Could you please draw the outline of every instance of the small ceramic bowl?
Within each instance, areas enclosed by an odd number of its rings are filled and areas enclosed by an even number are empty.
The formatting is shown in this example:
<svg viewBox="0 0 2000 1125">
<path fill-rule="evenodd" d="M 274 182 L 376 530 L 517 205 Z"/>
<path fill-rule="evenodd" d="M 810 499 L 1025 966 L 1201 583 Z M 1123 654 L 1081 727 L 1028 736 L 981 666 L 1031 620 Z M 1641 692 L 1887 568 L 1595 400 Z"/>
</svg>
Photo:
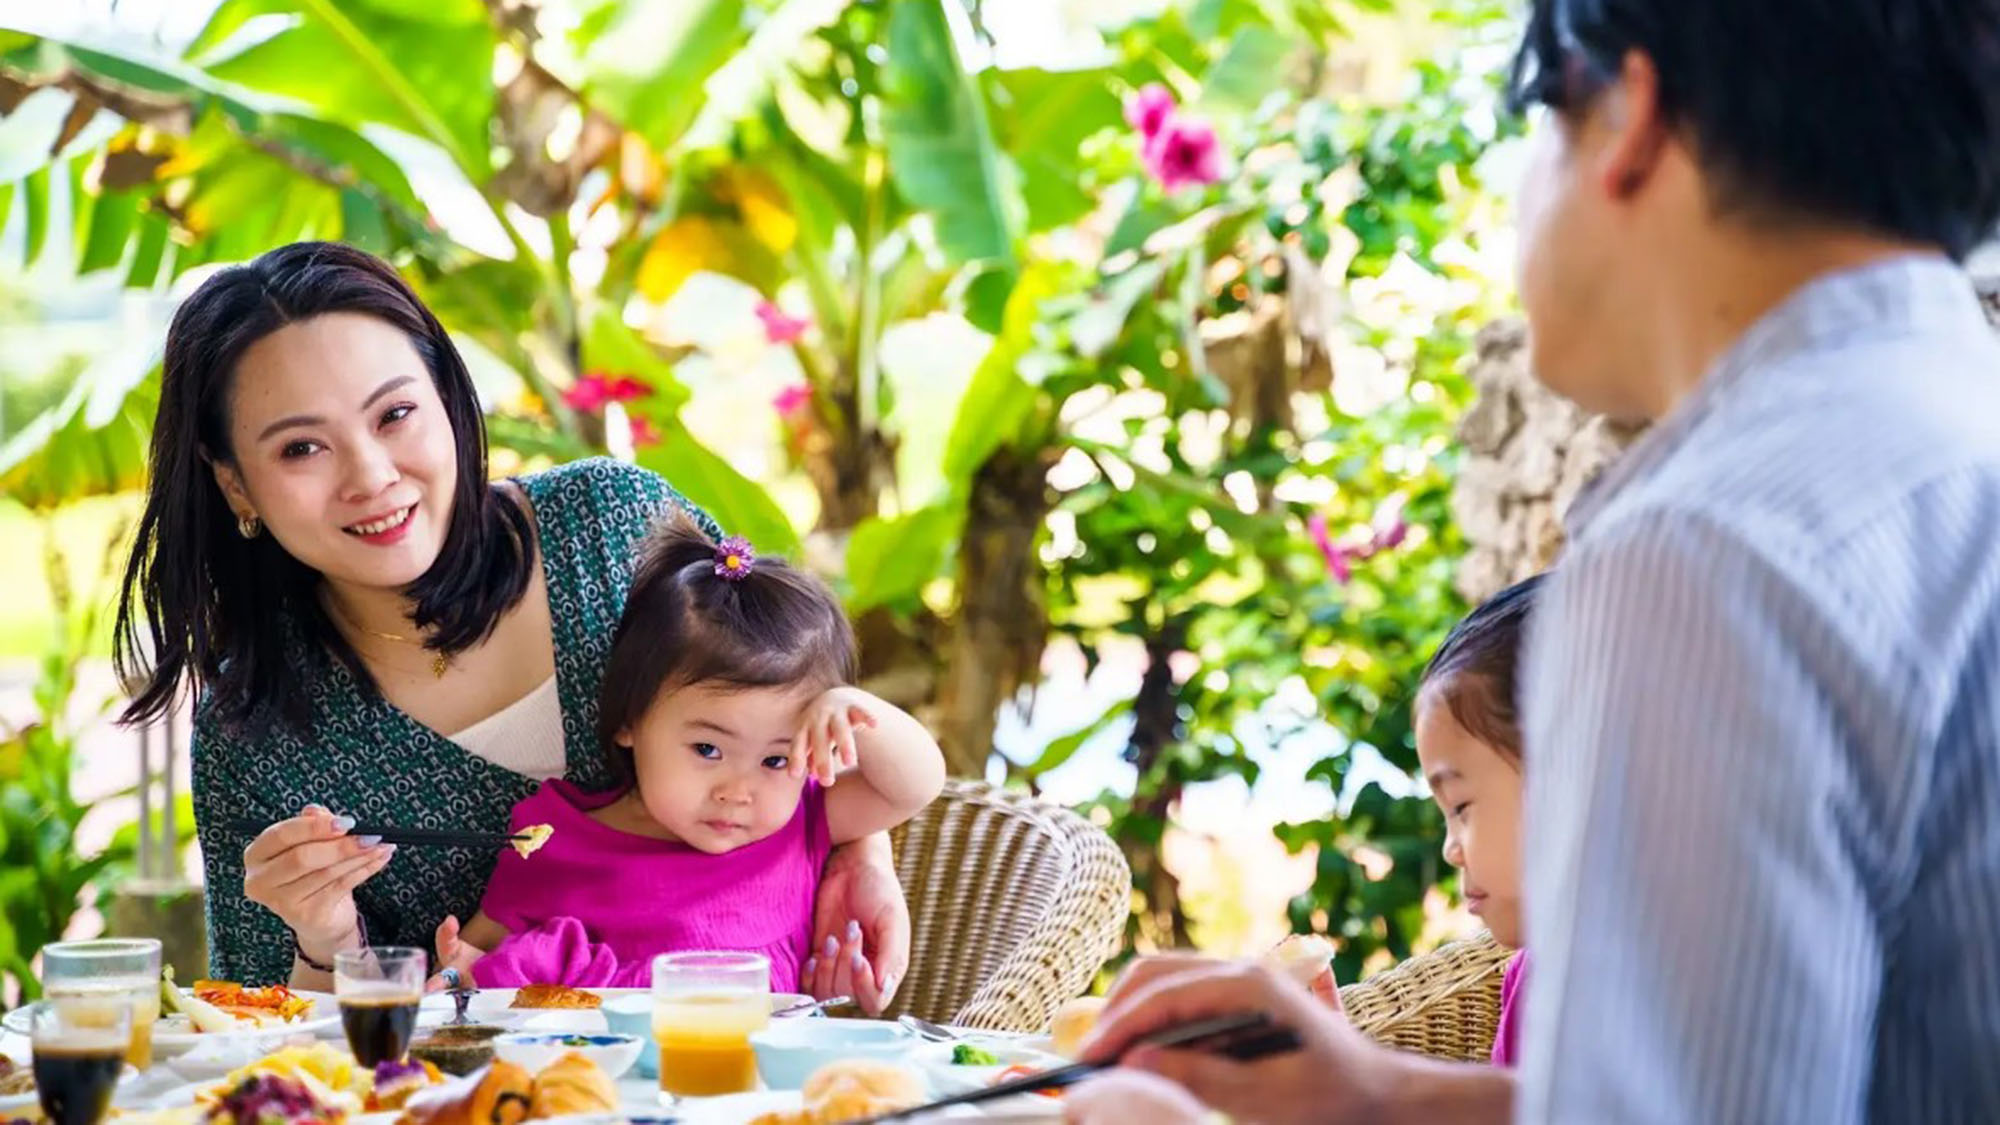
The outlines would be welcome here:
<svg viewBox="0 0 2000 1125">
<path fill-rule="evenodd" d="M 565 1032 L 514 1032 L 497 1036 L 493 1042 L 496 1058 L 519 1065 L 533 1075 L 567 1053 L 579 1053 L 591 1059 L 614 1081 L 622 1077 L 638 1059 L 645 1041 L 642 1036 L 617 1033 L 582 1034 Z"/>
<path fill-rule="evenodd" d="M 645 1042 L 636 1068 L 637 1075 L 647 1078 L 658 1078 L 658 1053 L 652 1030 L 653 1000 L 649 993 L 608 997 L 600 1010 L 610 1031 L 640 1036 Z M 810 1000 L 807 995 L 791 993 L 772 993 L 771 1002 L 773 1012 Z"/>
<path fill-rule="evenodd" d="M 490 1025 L 470 1024 L 434 1027 L 410 1044 L 409 1053 L 416 1059 L 429 1062 L 445 1073 L 456 1075 L 470 1074 L 494 1059 L 494 1040 L 505 1032 L 504 1028 Z"/>
<path fill-rule="evenodd" d="M 922 1042 L 897 1024 L 864 1020 L 830 1019 L 781 1020 L 749 1036 L 761 1078 L 771 1090 L 794 1090 L 802 1088 L 807 1078 L 824 1065 L 839 1060 L 856 1058 L 900 1061 Z"/>
</svg>

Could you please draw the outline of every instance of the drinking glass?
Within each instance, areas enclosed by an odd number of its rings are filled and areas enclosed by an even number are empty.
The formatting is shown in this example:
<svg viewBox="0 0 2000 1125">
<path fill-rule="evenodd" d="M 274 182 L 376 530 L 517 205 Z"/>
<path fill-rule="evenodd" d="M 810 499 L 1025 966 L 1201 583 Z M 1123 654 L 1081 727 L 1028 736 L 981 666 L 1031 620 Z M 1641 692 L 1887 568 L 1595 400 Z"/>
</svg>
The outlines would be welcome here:
<svg viewBox="0 0 2000 1125">
<path fill-rule="evenodd" d="M 112 1095 L 127 1061 L 127 1053 L 134 1034 L 134 1007 L 129 993 L 108 991 L 89 996 L 73 996 L 37 1002 L 30 1014 L 32 1066 L 40 1106 L 51 1125 L 96 1125 L 108 1116 Z"/>
<path fill-rule="evenodd" d="M 769 1023 L 770 962 L 761 954 L 735 952 L 690 952 L 661 954 L 653 960 L 653 1033 L 658 1045 L 661 1102 L 668 1105 L 677 1097 L 702 1097 L 754 1091 L 757 1079 L 755 1058 L 747 1037 Z"/>
<path fill-rule="evenodd" d="M 357 1061 L 370 1069 L 385 1061 L 403 1061 L 418 1017 L 428 963 L 426 951 L 407 947 L 370 947 L 336 954 L 335 965 L 335 991 L 348 1044 Z"/>
<path fill-rule="evenodd" d="M 159 1017 L 163 949 L 159 939 L 139 938 L 55 942 L 41 947 L 45 993 L 52 999 L 74 997 L 87 999 L 129 995 L 131 1032 L 126 1060 L 141 1071 L 151 1067 L 153 1026 Z"/>
</svg>

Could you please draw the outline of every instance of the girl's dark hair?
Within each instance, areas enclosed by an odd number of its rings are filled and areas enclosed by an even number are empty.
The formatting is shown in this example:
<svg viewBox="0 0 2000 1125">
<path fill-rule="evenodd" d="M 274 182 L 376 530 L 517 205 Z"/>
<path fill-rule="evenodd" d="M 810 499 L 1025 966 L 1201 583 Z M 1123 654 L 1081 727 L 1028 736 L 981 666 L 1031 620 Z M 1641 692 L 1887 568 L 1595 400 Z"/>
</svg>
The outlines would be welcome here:
<svg viewBox="0 0 2000 1125">
<path fill-rule="evenodd" d="M 209 465 L 234 462 L 228 417 L 239 362 L 248 348 L 289 324 L 336 312 L 370 315 L 404 332 L 428 369 L 453 428 L 458 480 L 439 558 L 406 591 L 431 649 L 447 654 L 482 641 L 527 589 L 532 563 L 532 525 L 526 510 L 488 483 L 486 437 L 478 398 L 464 362 L 439 322 L 391 267 L 367 253 L 337 243 L 303 242 L 285 246 L 211 276 L 179 307 L 168 330 L 160 404 L 151 443 L 148 496 L 123 581 L 114 641 L 115 668 L 134 694 L 120 721 L 142 723 L 170 710 L 183 686 L 207 693 L 218 720 L 231 724 L 280 716 L 296 724 L 305 722 L 308 672 L 287 656 L 288 637 L 320 641 L 370 689 L 374 683 L 347 641 L 332 627 L 315 593 L 321 577 L 264 534 L 245 541 Z"/>
<path fill-rule="evenodd" d="M 632 777 L 631 751 L 619 737 L 640 722 L 660 693 L 699 684 L 716 684 L 742 689 L 812 683 L 829 687 L 852 680 L 856 672 L 856 645 L 852 628 L 833 593 L 820 580 L 775 558 L 757 557 L 748 575 L 734 580 L 717 574 L 719 544 L 686 515 L 674 511 L 662 519 L 641 546 L 639 561 L 602 681 L 598 734 L 626 781 Z"/>
<path fill-rule="evenodd" d="M 1419 690 L 1442 698 L 1461 728 L 1518 764 L 1522 758 L 1522 741 L 1518 713 L 1518 671 L 1531 604 L 1546 576 L 1538 575 L 1511 586 L 1478 607 L 1451 630 L 1432 657 L 1421 678 Z"/>
</svg>

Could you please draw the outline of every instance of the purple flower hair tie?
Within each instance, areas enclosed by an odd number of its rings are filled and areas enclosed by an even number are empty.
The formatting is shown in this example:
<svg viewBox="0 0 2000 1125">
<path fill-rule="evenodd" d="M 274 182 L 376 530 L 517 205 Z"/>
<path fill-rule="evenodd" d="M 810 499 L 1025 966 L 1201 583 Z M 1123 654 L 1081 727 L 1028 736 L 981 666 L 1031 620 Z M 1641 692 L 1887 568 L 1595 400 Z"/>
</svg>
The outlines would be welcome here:
<svg viewBox="0 0 2000 1125">
<path fill-rule="evenodd" d="M 748 540 L 738 535 L 723 539 L 716 547 L 714 569 L 715 575 L 730 582 L 740 582 L 752 573 L 756 556 L 754 550 Z"/>
</svg>

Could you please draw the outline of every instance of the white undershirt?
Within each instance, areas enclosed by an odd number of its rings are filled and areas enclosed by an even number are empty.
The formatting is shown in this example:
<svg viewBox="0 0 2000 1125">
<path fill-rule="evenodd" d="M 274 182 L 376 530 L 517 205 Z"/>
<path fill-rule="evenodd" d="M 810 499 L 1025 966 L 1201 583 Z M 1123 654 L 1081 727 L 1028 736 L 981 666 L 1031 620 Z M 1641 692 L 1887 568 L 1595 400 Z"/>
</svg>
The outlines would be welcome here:
<svg viewBox="0 0 2000 1125">
<path fill-rule="evenodd" d="M 552 675 L 534 690 L 494 714 L 449 737 L 455 743 L 476 756 L 506 769 L 540 781 L 562 776 L 566 766 L 565 739 L 557 679 Z"/>
</svg>

